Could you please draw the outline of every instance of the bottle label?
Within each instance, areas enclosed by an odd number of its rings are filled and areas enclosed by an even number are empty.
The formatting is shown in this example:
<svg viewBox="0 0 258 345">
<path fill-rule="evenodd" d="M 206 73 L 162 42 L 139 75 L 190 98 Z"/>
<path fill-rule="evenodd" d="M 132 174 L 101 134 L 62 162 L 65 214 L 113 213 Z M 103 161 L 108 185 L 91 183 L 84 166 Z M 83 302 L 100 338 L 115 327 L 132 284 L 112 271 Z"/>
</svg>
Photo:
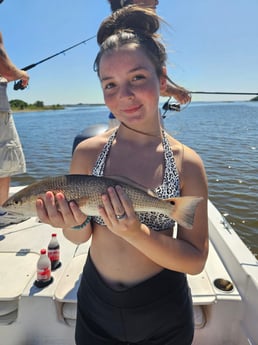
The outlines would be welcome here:
<svg viewBox="0 0 258 345">
<path fill-rule="evenodd" d="M 51 271 L 49 267 L 47 267 L 43 269 L 37 269 L 37 280 L 40 281 L 46 281 L 50 279 L 51 277 Z"/>
<path fill-rule="evenodd" d="M 48 256 L 52 263 L 52 261 L 59 261 L 60 254 L 59 249 L 53 249 L 55 250 L 49 249 L 48 252 Z"/>
</svg>

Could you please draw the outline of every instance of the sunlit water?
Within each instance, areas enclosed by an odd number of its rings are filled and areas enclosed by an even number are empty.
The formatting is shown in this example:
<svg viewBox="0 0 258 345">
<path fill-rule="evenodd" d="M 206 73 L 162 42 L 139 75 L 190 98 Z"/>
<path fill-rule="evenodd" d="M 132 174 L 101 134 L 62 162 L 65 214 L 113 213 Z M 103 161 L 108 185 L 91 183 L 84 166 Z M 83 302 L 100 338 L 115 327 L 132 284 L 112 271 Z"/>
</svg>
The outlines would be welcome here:
<svg viewBox="0 0 258 345">
<path fill-rule="evenodd" d="M 227 219 L 254 254 L 258 254 L 258 213 L 257 209 L 258 187 L 258 102 L 244 102 L 242 103 L 194 103 L 180 113 L 170 113 L 165 120 L 165 127 L 173 136 L 194 149 L 201 155 L 206 168 L 209 184 L 209 197 L 219 210 Z M 91 124 L 106 123 L 108 111 L 105 107 L 73 107 L 63 110 L 39 112 L 34 112 L 14 114 L 15 123 L 23 145 L 27 164 L 27 173 L 13 177 L 11 185 L 22 185 L 31 183 L 43 177 L 68 173 L 74 137 Z"/>
</svg>

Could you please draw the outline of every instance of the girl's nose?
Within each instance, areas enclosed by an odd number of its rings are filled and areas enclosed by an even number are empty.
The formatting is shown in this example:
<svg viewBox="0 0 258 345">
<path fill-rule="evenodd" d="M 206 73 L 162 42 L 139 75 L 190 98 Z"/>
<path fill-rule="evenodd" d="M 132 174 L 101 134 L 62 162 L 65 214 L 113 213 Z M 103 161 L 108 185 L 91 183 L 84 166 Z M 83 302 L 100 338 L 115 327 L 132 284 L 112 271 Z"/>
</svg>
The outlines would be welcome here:
<svg viewBox="0 0 258 345">
<path fill-rule="evenodd" d="M 120 98 L 126 98 L 130 99 L 134 97 L 134 93 L 131 87 L 127 84 L 122 86 L 121 85 L 120 92 Z"/>
</svg>

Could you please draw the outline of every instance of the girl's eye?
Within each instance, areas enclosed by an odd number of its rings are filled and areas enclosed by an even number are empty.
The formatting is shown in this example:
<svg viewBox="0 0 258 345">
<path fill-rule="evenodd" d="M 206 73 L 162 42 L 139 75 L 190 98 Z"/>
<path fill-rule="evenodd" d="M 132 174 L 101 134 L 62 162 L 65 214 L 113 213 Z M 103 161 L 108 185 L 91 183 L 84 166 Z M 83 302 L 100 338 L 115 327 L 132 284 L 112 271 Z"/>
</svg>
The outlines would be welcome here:
<svg viewBox="0 0 258 345">
<path fill-rule="evenodd" d="M 115 88 L 115 84 L 113 83 L 107 83 L 109 84 L 104 85 L 104 89 L 108 90 L 113 88 L 114 86 Z"/>
<path fill-rule="evenodd" d="M 133 80 L 138 80 L 145 79 L 145 76 L 143 75 L 137 75 L 133 77 Z"/>
</svg>

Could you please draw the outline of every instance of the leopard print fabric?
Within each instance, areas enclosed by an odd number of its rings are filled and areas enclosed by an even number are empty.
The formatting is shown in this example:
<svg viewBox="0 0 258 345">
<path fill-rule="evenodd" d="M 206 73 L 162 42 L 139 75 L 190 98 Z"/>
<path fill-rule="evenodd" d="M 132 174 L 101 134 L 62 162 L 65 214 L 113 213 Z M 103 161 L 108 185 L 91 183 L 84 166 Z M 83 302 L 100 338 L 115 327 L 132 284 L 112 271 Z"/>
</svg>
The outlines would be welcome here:
<svg viewBox="0 0 258 345">
<path fill-rule="evenodd" d="M 168 140 L 166 134 L 164 130 L 162 130 L 162 143 L 164 151 L 165 169 L 162 185 L 158 186 L 154 191 L 160 199 L 165 199 L 173 197 L 178 197 L 180 194 L 180 186 L 179 175 L 176 166 L 173 154 Z M 160 231 L 168 229 L 172 229 L 175 223 L 172 219 L 165 215 L 160 213 L 154 212 L 142 212 L 138 214 L 141 223 L 156 231 Z M 93 169 L 92 174 L 96 176 L 104 176 L 105 163 L 113 142 L 117 134 L 117 130 L 115 130 L 110 137 L 108 141 L 104 147 L 97 160 Z M 105 225 L 101 217 L 98 216 L 93 218 L 94 221 L 101 225 Z"/>
</svg>

